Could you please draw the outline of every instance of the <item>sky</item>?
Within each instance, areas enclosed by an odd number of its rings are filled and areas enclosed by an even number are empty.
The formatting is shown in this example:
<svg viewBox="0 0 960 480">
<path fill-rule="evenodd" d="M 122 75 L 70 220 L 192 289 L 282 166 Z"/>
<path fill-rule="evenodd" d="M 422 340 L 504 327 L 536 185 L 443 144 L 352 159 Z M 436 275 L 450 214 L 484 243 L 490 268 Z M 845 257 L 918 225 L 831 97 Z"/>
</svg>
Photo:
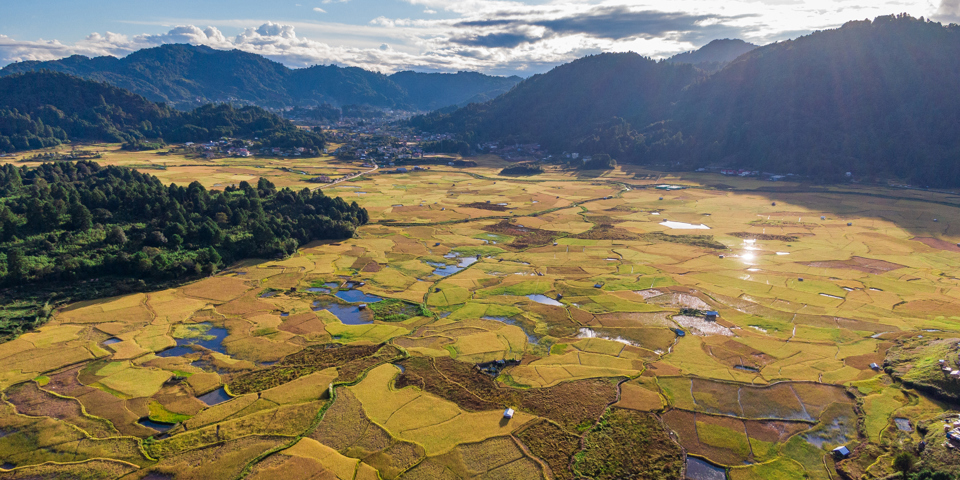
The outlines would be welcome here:
<svg viewBox="0 0 960 480">
<path fill-rule="evenodd" d="M 603 52 L 632 51 L 657 59 L 692 50 L 719 38 L 738 38 L 760 45 L 794 38 L 822 29 L 835 28 L 848 21 L 901 13 L 947 23 L 960 22 L 960 0 L 403 0 L 0 0 L 0 66 L 24 60 L 51 60 L 73 55 L 122 57 L 134 51 L 168 43 L 204 44 L 217 49 L 237 49 L 260 54 L 293 68 L 322 64 L 360 67 L 385 73 L 407 70 L 430 72 L 478 71 L 489 74 L 530 76 L 583 56 Z"/>
</svg>

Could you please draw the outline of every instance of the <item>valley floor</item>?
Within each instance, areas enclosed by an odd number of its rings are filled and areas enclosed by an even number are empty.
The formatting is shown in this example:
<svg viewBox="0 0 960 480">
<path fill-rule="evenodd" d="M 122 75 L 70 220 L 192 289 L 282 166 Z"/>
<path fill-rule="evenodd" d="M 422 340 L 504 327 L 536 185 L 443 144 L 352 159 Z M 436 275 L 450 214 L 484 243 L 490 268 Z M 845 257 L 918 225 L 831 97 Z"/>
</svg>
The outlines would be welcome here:
<svg viewBox="0 0 960 480">
<path fill-rule="evenodd" d="M 533 177 L 501 177 L 496 159 L 481 159 L 477 168 L 436 167 L 404 173 L 377 172 L 324 188 L 324 193 L 360 203 L 372 218 L 350 241 L 307 245 L 285 261 L 245 261 L 209 278 L 173 289 L 79 303 L 62 308 L 41 329 L 0 345 L 0 478 L 25 478 L 54 472 L 85 478 L 534 478 L 714 478 L 749 479 L 838 478 L 838 469 L 852 478 L 879 478 L 891 473 L 894 454 L 914 448 L 927 432 L 940 432 L 958 381 L 943 375 L 937 361 L 956 362 L 960 330 L 960 198 L 945 194 L 873 187 L 811 187 L 701 174 L 662 174 L 624 166 L 609 172 L 548 171 Z M 136 166 L 170 184 L 197 181 L 212 189 L 265 175 L 279 187 L 318 187 L 306 179 L 322 174 L 339 176 L 367 169 L 332 159 L 228 159 L 209 161 L 101 146 L 107 153 L 98 163 Z M 937 449 L 921 455 L 927 465 L 960 474 L 958 450 Z M 836 463 L 831 450 L 844 445 L 852 457 Z M 882 370 L 886 366 L 917 389 L 908 388 Z"/>
</svg>

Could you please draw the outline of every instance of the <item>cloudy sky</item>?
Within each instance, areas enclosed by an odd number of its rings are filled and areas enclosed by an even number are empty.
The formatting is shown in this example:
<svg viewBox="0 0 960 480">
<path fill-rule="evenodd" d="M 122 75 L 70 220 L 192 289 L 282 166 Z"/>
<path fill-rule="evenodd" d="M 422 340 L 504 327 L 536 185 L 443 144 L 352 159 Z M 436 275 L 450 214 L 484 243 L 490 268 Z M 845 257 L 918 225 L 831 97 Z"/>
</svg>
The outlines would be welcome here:
<svg viewBox="0 0 960 480">
<path fill-rule="evenodd" d="M 217 49 L 238 49 L 258 53 L 293 67 L 326 64 L 357 66 L 386 73 L 408 69 L 420 71 L 480 71 L 492 74 L 530 75 L 585 55 L 605 51 L 634 51 L 657 59 L 697 48 L 716 38 L 739 38 L 758 44 L 793 38 L 815 30 L 836 27 L 846 22 L 902 12 L 947 23 L 960 21 L 960 0 L 269 0 L 0 0 L 0 66 L 23 60 L 50 60 L 75 54 L 123 56 L 135 50 L 167 43 L 205 44 Z"/>
</svg>

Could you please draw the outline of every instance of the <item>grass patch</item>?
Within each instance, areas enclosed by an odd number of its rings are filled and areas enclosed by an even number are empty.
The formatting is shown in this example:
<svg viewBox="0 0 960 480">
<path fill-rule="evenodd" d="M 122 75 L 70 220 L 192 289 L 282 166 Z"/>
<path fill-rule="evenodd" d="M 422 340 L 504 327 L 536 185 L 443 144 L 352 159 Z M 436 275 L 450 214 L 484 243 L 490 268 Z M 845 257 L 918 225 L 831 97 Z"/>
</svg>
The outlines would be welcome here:
<svg viewBox="0 0 960 480">
<path fill-rule="evenodd" d="M 179 423 L 187 420 L 191 418 L 191 416 L 172 412 L 167 409 L 161 404 L 155 401 L 149 404 L 149 419 L 156 422 L 171 424 Z"/>
<path fill-rule="evenodd" d="M 379 302 L 369 304 L 368 307 L 374 314 L 374 320 L 386 322 L 401 322 L 416 316 L 433 316 L 425 304 L 415 304 L 396 299 L 386 299 Z"/>
<path fill-rule="evenodd" d="M 598 480 L 611 479 L 636 478 L 680 479 L 683 468 L 683 454 L 653 415 L 611 407 L 603 416 L 600 421 L 584 438 L 584 449 L 574 456 L 574 469 L 577 474 Z"/>
</svg>

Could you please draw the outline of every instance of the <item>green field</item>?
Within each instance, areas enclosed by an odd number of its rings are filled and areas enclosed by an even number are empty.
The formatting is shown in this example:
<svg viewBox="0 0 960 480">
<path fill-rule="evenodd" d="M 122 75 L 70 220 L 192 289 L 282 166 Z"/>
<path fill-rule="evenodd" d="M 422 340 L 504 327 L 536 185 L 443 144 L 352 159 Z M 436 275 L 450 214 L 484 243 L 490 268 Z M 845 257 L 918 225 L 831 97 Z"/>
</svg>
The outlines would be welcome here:
<svg viewBox="0 0 960 480">
<path fill-rule="evenodd" d="M 372 218 L 351 240 L 304 245 L 291 258 L 244 261 L 208 278 L 177 288 L 76 303 L 56 310 L 47 325 L 0 345 L 0 386 L 6 401 L 0 414 L 0 459 L 9 459 L 22 476 L 45 475 L 51 462 L 69 463 L 71 475 L 106 472 L 102 478 L 176 474 L 204 459 L 196 478 L 276 478 L 302 471 L 318 478 L 620 478 L 654 470 L 660 478 L 680 478 L 682 451 L 728 469 L 729 478 L 836 479 L 835 469 L 878 477 L 889 472 L 892 457 L 922 436 L 896 430 L 894 418 L 941 428 L 934 420 L 951 410 L 947 398 L 960 392 L 938 367 L 937 360 L 956 361 L 960 330 L 960 222 L 960 203 L 945 194 L 859 186 L 822 188 L 701 174 L 664 174 L 625 166 L 589 179 L 549 166 L 537 177 L 500 177 L 501 161 L 481 157 L 477 168 L 434 166 L 428 171 L 371 175 L 325 188 L 327 194 L 359 202 Z M 198 181 L 212 189 L 265 175 L 279 186 L 316 187 L 291 170 L 330 174 L 359 170 L 359 165 L 329 159 L 209 160 L 122 151 L 107 145 L 102 163 L 146 168 L 166 183 Z M 855 451 L 855 457 L 835 464 L 828 451 L 842 444 Z M 708 225 L 709 230 L 671 229 L 664 221 Z M 687 186 L 667 193 L 652 188 L 661 182 Z M 150 421 L 173 426 L 163 439 Z M 709 309 L 720 313 L 716 323 L 702 317 Z M 894 377 L 870 367 L 886 362 Z"/>
</svg>

